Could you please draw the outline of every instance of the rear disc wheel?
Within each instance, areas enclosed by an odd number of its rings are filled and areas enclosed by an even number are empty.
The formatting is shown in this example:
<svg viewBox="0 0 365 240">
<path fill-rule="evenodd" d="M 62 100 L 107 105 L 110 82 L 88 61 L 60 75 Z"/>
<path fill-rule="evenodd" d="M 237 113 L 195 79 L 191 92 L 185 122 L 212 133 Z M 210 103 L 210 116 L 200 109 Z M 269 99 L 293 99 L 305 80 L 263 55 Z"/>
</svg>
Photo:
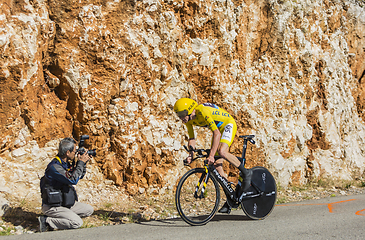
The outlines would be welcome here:
<svg viewBox="0 0 365 240">
<path fill-rule="evenodd" d="M 254 198 L 250 198 L 242 201 L 241 206 L 243 210 L 248 217 L 252 219 L 259 220 L 263 219 L 269 215 L 272 211 L 275 205 L 277 192 L 275 180 L 271 173 L 267 169 L 263 167 L 252 167 L 253 173 L 251 183 L 252 183 L 250 187 L 247 191 L 248 193 L 251 192 L 254 194 L 258 194 L 259 192 L 256 188 L 260 189 L 262 191 L 262 195 Z M 255 187 L 251 186 L 255 184 Z"/>
</svg>

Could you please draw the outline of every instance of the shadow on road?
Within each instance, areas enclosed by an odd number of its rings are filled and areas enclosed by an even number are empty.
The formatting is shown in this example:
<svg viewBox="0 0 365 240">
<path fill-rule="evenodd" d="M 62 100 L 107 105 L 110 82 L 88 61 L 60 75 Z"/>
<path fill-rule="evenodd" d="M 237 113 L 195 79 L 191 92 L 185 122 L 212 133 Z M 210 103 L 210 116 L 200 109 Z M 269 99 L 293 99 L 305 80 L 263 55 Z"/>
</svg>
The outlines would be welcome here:
<svg viewBox="0 0 365 240">
<path fill-rule="evenodd" d="M 2 218 L 3 221 L 8 222 L 15 226 L 19 226 L 20 224 L 23 228 L 32 229 L 38 229 L 38 221 L 37 217 L 41 215 L 34 212 L 30 212 L 25 210 L 20 207 L 15 207 L 17 208 L 12 208 L 8 210 Z"/>
<path fill-rule="evenodd" d="M 165 227 L 192 227 L 186 223 L 179 217 L 167 219 L 153 220 L 147 220 L 139 213 L 127 213 L 114 211 L 102 210 L 98 209 L 93 213 L 94 219 L 107 225 L 113 225 L 124 224 L 125 218 L 128 218 L 129 222 L 134 222 L 134 223 L 148 226 Z M 39 223 L 38 218 L 42 213 L 28 211 L 20 207 L 10 208 L 2 218 L 3 221 L 8 222 L 15 226 L 21 225 L 24 229 L 32 230 L 38 232 Z M 217 214 L 210 222 L 229 221 L 246 221 L 250 220 L 247 216 L 238 214 Z"/>
<path fill-rule="evenodd" d="M 102 221 L 106 222 L 111 225 L 112 221 L 114 224 L 124 224 L 123 219 L 127 218 L 128 220 L 128 222 L 143 222 L 148 221 L 140 214 L 142 213 L 128 213 L 113 211 L 101 210 L 97 210 L 92 214 Z"/>
<path fill-rule="evenodd" d="M 151 226 L 162 227 L 191 227 L 190 225 L 186 223 L 180 218 L 170 218 L 172 219 L 156 220 L 155 220 L 140 222 L 138 224 Z M 232 215 L 234 214 L 228 215 L 222 215 L 218 214 L 220 215 L 215 215 L 211 222 L 228 221 L 247 221 L 252 220 L 248 217 L 243 215 Z"/>
<path fill-rule="evenodd" d="M 223 215 L 215 215 L 215 217 L 210 221 L 246 221 L 253 220 L 248 217 L 243 215 L 233 215 L 223 214 L 225 215 L 221 214 Z"/>
</svg>

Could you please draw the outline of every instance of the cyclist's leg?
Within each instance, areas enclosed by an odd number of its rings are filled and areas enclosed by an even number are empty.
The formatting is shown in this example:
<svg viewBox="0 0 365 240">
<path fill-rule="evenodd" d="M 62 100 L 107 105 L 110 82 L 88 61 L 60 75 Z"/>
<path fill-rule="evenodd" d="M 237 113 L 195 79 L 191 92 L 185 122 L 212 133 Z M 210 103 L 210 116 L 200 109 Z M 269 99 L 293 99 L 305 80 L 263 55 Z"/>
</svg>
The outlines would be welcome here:
<svg viewBox="0 0 365 240">
<path fill-rule="evenodd" d="M 224 158 L 226 160 L 236 167 L 238 168 L 239 167 L 241 163 L 236 156 L 235 156 L 229 152 L 229 145 L 225 142 L 220 142 L 218 149 L 218 153 L 223 159 L 219 159 L 223 161 Z"/>
<path fill-rule="evenodd" d="M 218 147 L 218 153 L 222 158 L 218 160 L 223 161 L 223 159 L 227 160 L 229 162 L 233 165 L 237 167 L 240 165 L 240 161 L 233 154 L 229 153 L 229 148 L 233 141 L 237 128 L 235 123 L 234 122 L 226 125 L 221 131 L 222 136 L 221 137 L 220 143 Z M 229 204 L 229 196 L 225 196 L 227 197 L 227 201 L 226 202 L 219 211 L 221 213 L 225 213 L 229 214 L 231 212 L 231 208 L 237 206 L 234 206 L 234 203 Z M 223 172 L 223 167 L 222 170 Z"/>
<path fill-rule="evenodd" d="M 216 160 L 214 164 L 215 169 L 216 169 L 221 176 L 227 179 L 227 176 L 225 172 L 224 173 L 223 164 L 224 158 L 219 158 L 221 159 Z M 215 154 L 218 155 L 218 154 L 219 153 Z"/>
<path fill-rule="evenodd" d="M 220 210 L 217 212 L 221 213 L 225 213 L 229 214 L 231 212 L 231 208 L 233 207 L 235 208 L 239 206 L 237 205 L 235 205 L 235 203 L 231 201 L 230 205 L 228 202 L 230 197 L 229 195 L 228 197 L 226 192 L 224 192 L 226 195 L 227 200 Z M 224 171 L 222 165 L 223 167 L 223 164 L 224 158 L 219 158 L 221 159 L 216 160 L 214 164 L 214 165 L 216 169 L 219 173 L 219 174 L 227 179 L 228 179 L 227 176 Z M 228 144 L 223 143 L 226 145 Z M 221 142 L 220 144 L 222 144 Z"/>
<path fill-rule="evenodd" d="M 224 128 L 222 129 L 221 130 L 221 136 L 220 143 L 218 147 L 218 154 L 228 161 L 233 165 L 238 168 L 239 167 L 241 163 L 236 156 L 235 156 L 229 152 L 229 148 L 233 142 L 237 129 L 236 123 L 233 121 L 230 123 L 226 124 Z"/>
<path fill-rule="evenodd" d="M 227 196 L 227 193 L 225 192 L 227 200 L 226 201 L 224 205 L 220 208 L 218 212 L 221 213 L 225 213 L 229 214 L 231 212 L 231 208 L 234 207 L 238 207 L 228 203 L 230 196 Z M 219 158 L 221 159 L 216 160 L 214 164 L 215 167 L 221 176 L 224 176 L 227 180 L 227 176 L 224 171 L 222 166 L 223 164 L 224 158 Z M 223 145 L 227 146 L 228 149 L 228 146 L 226 143 L 220 143 L 219 147 L 218 148 L 218 152 L 222 145 Z"/>
<path fill-rule="evenodd" d="M 224 158 L 218 158 L 220 159 L 215 160 L 214 165 L 215 168 L 221 176 L 227 179 L 227 176 L 225 172 L 224 171 L 223 166 Z M 218 150 L 215 155 L 215 157 L 219 157 L 219 155 Z M 213 139 L 212 137 L 211 144 L 213 144 Z M 218 148 L 219 150 L 219 147 Z"/>
<path fill-rule="evenodd" d="M 221 156 L 228 161 L 233 165 L 239 169 L 243 176 L 244 181 L 242 186 L 244 191 L 248 189 L 251 183 L 252 171 L 244 167 L 244 163 L 240 162 L 237 157 L 230 153 L 229 152 L 229 148 L 233 141 L 237 130 L 236 122 L 232 122 L 228 124 L 222 130 L 222 135 L 218 149 L 218 152 L 220 156 Z"/>
</svg>

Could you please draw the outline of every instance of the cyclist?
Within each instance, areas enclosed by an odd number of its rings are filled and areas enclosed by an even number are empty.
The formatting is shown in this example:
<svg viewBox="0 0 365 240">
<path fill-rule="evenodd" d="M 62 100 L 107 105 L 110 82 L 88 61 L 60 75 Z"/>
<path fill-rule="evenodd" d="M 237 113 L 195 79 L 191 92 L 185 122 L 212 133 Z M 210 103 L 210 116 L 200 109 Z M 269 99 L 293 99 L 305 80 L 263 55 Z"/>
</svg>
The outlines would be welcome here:
<svg viewBox="0 0 365 240">
<path fill-rule="evenodd" d="M 237 157 L 230 153 L 229 149 L 234 139 L 237 129 L 236 123 L 232 116 L 227 112 L 214 104 L 206 103 L 198 105 L 196 101 L 188 98 L 181 98 L 174 104 L 174 110 L 186 126 L 188 130 L 189 139 L 188 142 L 188 146 L 195 148 L 196 143 L 193 125 L 203 127 L 208 127 L 213 133 L 212 144 L 210 153 L 207 158 L 208 164 L 213 164 L 221 176 L 227 178 L 227 176 L 224 172 L 222 165 L 224 160 L 226 160 L 239 169 L 243 177 L 242 187 L 244 191 L 248 189 L 250 185 L 252 173 L 252 170 L 245 168 L 243 163 L 240 162 Z M 218 211 L 221 213 L 230 213 L 232 207 L 226 202 L 223 207 Z M 188 163 L 190 163 L 193 157 L 193 152 L 190 152 L 189 156 L 184 160 Z M 218 154 L 221 158 L 215 161 L 214 156 Z"/>
</svg>

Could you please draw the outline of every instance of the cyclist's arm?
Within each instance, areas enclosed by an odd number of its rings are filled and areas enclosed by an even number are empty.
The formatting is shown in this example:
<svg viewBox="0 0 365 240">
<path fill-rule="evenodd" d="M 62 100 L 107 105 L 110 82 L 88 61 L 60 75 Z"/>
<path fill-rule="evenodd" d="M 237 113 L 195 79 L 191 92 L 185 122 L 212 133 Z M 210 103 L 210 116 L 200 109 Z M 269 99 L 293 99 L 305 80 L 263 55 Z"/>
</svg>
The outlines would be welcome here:
<svg viewBox="0 0 365 240">
<path fill-rule="evenodd" d="M 214 158 L 216 151 L 217 153 L 218 147 L 220 142 L 221 134 L 219 130 L 220 129 L 217 129 L 213 131 L 213 140 L 211 150 L 209 155 L 207 159 L 208 160 L 208 164 L 213 164 L 214 162 Z"/>
<path fill-rule="evenodd" d="M 190 146 L 194 148 L 195 149 L 196 144 L 196 140 L 194 138 L 190 138 L 188 141 L 189 150 L 190 150 Z"/>
<path fill-rule="evenodd" d="M 191 146 L 194 150 L 196 145 L 196 140 L 191 138 L 188 141 L 188 146 L 189 150 L 191 149 L 190 148 Z M 192 160 L 194 156 L 194 152 L 192 151 L 190 151 L 189 152 L 189 156 L 186 159 L 189 164 Z"/>
<path fill-rule="evenodd" d="M 189 139 L 188 142 L 188 149 L 190 150 L 190 146 L 194 148 L 195 150 L 196 143 L 195 136 L 193 128 L 194 127 L 190 124 L 186 124 L 186 126 L 188 130 Z M 187 163 L 190 163 L 192 161 L 193 157 L 193 153 L 192 151 L 189 151 L 189 155 L 186 159 Z"/>
<path fill-rule="evenodd" d="M 215 123 L 213 116 L 212 117 L 211 112 L 206 109 L 202 109 L 201 112 L 202 116 L 203 116 L 206 123 L 208 127 L 212 132 L 213 134 L 213 138 L 212 145 L 209 156 L 207 157 L 208 163 L 209 164 L 213 164 L 214 162 L 214 157 L 216 152 L 217 152 L 221 136 L 221 134 L 218 128 Z"/>
<path fill-rule="evenodd" d="M 195 137 L 194 130 L 192 125 L 188 123 L 184 124 L 186 125 L 188 131 L 189 139 L 195 139 Z"/>
</svg>

